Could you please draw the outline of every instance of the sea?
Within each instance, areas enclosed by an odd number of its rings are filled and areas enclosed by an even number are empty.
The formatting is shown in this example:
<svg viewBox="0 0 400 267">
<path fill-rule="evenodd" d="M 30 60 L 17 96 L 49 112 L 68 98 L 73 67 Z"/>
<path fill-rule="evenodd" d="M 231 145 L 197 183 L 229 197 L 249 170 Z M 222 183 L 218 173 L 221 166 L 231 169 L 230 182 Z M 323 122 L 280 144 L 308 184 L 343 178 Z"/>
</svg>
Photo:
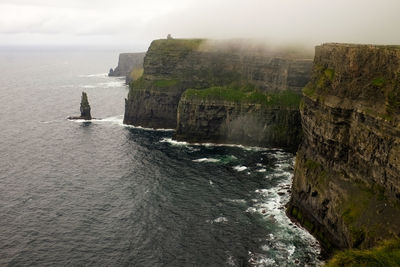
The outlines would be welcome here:
<svg viewBox="0 0 400 267">
<path fill-rule="evenodd" d="M 217 144 L 193 144 L 174 141 L 174 131 L 170 129 L 150 129 L 123 124 L 124 100 L 129 93 L 124 78 L 107 76 L 108 68 L 117 66 L 118 52 L 109 50 L 51 50 L 7 49 L 0 52 L 0 266 L 315 266 L 320 265 L 320 246 L 314 237 L 290 220 L 285 213 L 285 206 L 289 200 L 295 155 L 280 149 Z M 83 90 L 87 93 L 94 121 L 69 121 L 66 117 L 79 115 L 80 99 Z"/>
</svg>

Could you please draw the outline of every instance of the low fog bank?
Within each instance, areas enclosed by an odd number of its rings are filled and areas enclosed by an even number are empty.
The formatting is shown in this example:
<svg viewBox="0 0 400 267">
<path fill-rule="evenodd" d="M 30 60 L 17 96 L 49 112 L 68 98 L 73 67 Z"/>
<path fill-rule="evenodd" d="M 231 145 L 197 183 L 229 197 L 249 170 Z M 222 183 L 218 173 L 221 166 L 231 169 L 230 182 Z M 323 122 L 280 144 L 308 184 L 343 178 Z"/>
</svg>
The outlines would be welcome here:
<svg viewBox="0 0 400 267">
<path fill-rule="evenodd" d="M 221 52 L 234 53 L 246 55 L 259 55 L 279 57 L 290 58 L 304 59 L 308 59 L 313 58 L 314 54 L 314 46 L 310 45 L 291 43 L 278 43 L 265 40 L 257 39 L 241 39 L 238 38 L 234 39 L 206 39 L 206 41 L 202 43 L 199 49 L 203 51 L 217 52 Z"/>
</svg>

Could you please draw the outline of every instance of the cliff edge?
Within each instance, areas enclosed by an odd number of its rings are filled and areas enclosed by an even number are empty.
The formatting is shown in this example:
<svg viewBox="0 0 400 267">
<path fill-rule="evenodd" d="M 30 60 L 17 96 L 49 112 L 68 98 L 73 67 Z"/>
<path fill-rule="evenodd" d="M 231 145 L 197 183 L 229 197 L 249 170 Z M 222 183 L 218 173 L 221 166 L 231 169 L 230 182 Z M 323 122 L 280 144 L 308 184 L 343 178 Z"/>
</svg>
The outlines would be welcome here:
<svg viewBox="0 0 400 267">
<path fill-rule="evenodd" d="M 326 249 L 341 248 L 369 248 L 379 241 L 400 236 L 400 47 L 390 46 L 356 45 L 331 43 L 317 46 L 311 80 L 303 90 L 303 100 L 300 106 L 301 118 L 304 138 L 297 154 L 291 200 L 288 206 L 288 214 L 303 225 L 317 237 Z"/>
<path fill-rule="evenodd" d="M 131 83 L 130 91 L 126 101 L 124 123 L 153 128 L 177 128 L 176 137 L 180 140 L 204 142 L 208 141 L 225 143 L 230 142 L 257 145 L 277 145 L 286 143 L 293 147 L 297 147 L 301 130 L 298 106 L 301 94 L 301 89 L 310 79 L 312 60 L 291 57 L 282 52 L 253 49 L 250 44 L 242 43 L 241 45 L 201 39 L 164 39 L 152 41 L 144 61 L 144 72 L 141 78 Z M 288 95 L 298 102 L 293 105 L 275 105 L 274 100 L 280 99 L 279 94 L 283 98 Z M 278 131 L 268 132 L 275 127 Z M 290 137 L 284 135 L 290 131 Z M 233 94 L 237 98 L 229 98 Z"/>
</svg>

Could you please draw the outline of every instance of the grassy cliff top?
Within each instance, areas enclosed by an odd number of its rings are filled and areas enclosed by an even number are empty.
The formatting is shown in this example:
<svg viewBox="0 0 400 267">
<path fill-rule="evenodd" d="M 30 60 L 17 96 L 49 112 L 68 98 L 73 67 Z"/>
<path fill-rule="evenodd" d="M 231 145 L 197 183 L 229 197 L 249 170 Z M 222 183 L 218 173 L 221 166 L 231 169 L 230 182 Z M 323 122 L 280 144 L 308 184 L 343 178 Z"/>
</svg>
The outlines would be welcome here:
<svg viewBox="0 0 400 267">
<path fill-rule="evenodd" d="M 219 101 L 223 101 L 237 103 L 243 103 L 258 104 L 265 106 L 298 109 L 302 96 L 295 92 L 289 90 L 266 93 L 262 92 L 251 86 L 216 86 L 211 88 L 197 90 L 197 89 L 187 89 L 182 96 L 183 99 L 188 100 Z"/>
<path fill-rule="evenodd" d="M 359 45 L 351 44 L 328 43 L 316 47 L 313 70 L 310 81 L 303 90 L 304 94 L 313 99 L 318 99 L 324 102 L 334 100 L 343 108 L 351 109 L 356 108 L 365 112 L 373 116 L 377 116 L 389 121 L 398 121 L 400 112 L 400 46 Z"/>
<path fill-rule="evenodd" d="M 379 246 L 369 250 L 356 250 L 356 249 L 340 252 L 333 257 L 325 266 L 327 267 L 346 266 L 399 266 L 400 260 L 400 240 L 392 240 L 385 242 Z"/>
<path fill-rule="evenodd" d="M 157 39 L 159 40 L 154 40 L 151 44 L 149 49 L 152 50 L 159 50 L 163 51 L 167 50 L 188 50 L 192 51 L 197 50 L 202 43 L 206 41 L 206 39 Z"/>
</svg>

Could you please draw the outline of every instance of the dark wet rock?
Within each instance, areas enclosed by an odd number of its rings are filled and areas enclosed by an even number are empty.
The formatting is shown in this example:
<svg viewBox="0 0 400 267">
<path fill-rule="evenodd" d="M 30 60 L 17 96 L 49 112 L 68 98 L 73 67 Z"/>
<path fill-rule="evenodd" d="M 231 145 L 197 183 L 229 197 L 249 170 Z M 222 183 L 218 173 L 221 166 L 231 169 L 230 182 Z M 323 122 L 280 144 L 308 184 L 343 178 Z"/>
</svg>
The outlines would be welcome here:
<svg viewBox="0 0 400 267">
<path fill-rule="evenodd" d="M 91 114 L 91 109 L 89 104 L 88 99 L 86 92 L 82 92 L 80 108 L 81 115 L 79 116 L 68 117 L 68 119 L 73 120 L 81 119 L 86 120 L 90 120 L 92 119 Z"/>
<path fill-rule="evenodd" d="M 84 92 L 82 92 L 81 102 L 80 107 L 81 117 L 87 120 L 88 120 L 92 119 L 91 114 L 91 109 L 88 100 L 87 94 Z"/>
</svg>

